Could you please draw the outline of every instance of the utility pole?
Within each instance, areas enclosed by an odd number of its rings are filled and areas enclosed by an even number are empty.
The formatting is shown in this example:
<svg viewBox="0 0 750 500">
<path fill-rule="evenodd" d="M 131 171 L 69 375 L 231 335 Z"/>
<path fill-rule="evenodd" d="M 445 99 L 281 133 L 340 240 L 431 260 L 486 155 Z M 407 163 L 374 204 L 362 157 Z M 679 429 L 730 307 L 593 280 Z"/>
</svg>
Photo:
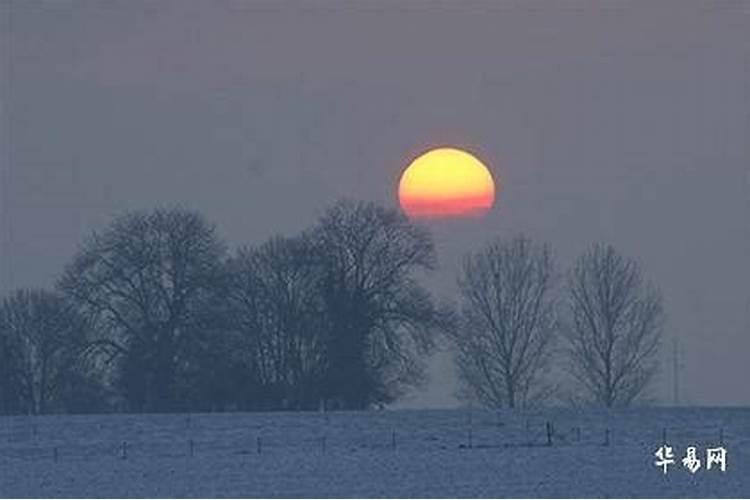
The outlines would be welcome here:
<svg viewBox="0 0 750 500">
<path fill-rule="evenodd" d="M 674 406 L 679 406 L 680 402 L 679 397 L 679 371 L 678 348 L 678 342 L 676 336 L 673 340 L 673 402 Z"/>
<path fill-rule="evenodd" d="M 750 217 L 746 214 L 750 214 L 750 168 L 746 167 L 745 174 L 745 335 L 750 334 Z M 745 371 L 748 370 L 747 365 L 745 365 Z M 746 371 L 745 374 L 750 374 L 750 372 Z"/>
</svg>

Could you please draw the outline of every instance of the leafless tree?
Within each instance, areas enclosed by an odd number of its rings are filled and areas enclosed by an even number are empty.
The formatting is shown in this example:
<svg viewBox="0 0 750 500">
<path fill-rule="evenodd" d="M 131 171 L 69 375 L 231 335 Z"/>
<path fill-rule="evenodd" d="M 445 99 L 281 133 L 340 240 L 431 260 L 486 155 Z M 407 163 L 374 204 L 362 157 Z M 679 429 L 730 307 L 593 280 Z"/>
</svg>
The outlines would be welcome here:
<svg viewBox="0 0 750 500">
<path fill-rule="evenodd" d="M 41 414 L 64 409 L 64 388 L 77 370 L 83 368 L 83 354 L 87 347 L 87 324 L 58 294 L 43 290 L 18 290 L 4 299 L 0 305 L 0 362 L 4 376 L 0 380 L 0 396 L 7 412 Z"/>
<path fill-rule="evenodd" d="M 468 392 L 485 405 L 493 408 L 527 406 L 546 395 L 548 388 L 541 376 L 548 361 L 556 325 L 555 310 L 552 295 L 555 278 L 553 258 L 547 245 L 535 245 L 527 238 L 520 236 L 506 243 L 497 240 L 482 251 L 467 257 L 459 281 L 463 304 L 457 329 L 452 334 L 457 348 L 457 364 L 460 376 Z"/>
<path fill-rule="evenodd" d="M 570 317 L 566 330 L 569 346 L 571 372 L 586 394 L 592 399 L 608 407 L 628 405 L 642 395 L 655 374 L 657 367 L 657 356 L 663 320 L 662 300 L 657 290 L 643 283 L 641 271 L 637 263 L 618 254 L 613 247 L 597 244 L 579 258 L 568 279 Z"/>
<path fill-rule="evenodd" d="M 223 277 L 223 246 L 212 227 L 199 214 L 181 209 L 159 209 L 148 213 L 132 212 L 119 217 L 101 233 L 94 233 L 66 269 L 58 287 L 107 334 L 98 340 L 100 344 L 122 355 L 119 359 L 120 381 L 131 409 L 150 411 L 172 409 L 175 398 L 179 367 L 188 351 L 197 320 L 201 318 L 202 308 L 217 291 L 216 287 Z"/>
<path fill-rule="evenodd" d="M 434 305 L 428 292 L 416 282 L 415 272 L 434 269 L 436 261 L 432 238 L 425 229 L 412 223 L 401 213 L 369 203 L 356 203 L 344 200 L 329 209 L 309 234 L 323 269 L 319 290 L 324 302 L 329 332 L 327 350 L 327 376 L 325 384 L 330 397 L 346 407 L 357 408 L 391 401 L 405 387 L 418 382 L 422 374 L 419 354 L 432 348 L 435 331 L 440 328 L 441 314 Z"/>
<path fill-rule="evenodd" d="M 232 315 L 240 338 L 238 352 L 239 360 L 246 369 L 245 394 L 269 404 L 308 409 L 316 408 L 321 395 L 321 381 L 324 369 L 325 345 L 325 318 L 322 299 L 318 289 L 320 268 L 317 264 L 311 245 L 303 237 L 289 238 L 276 237 L 257 248 L 242 248 L 231 262 L 232 285 L 228 297 L 232 307 Z"/>
</svg>

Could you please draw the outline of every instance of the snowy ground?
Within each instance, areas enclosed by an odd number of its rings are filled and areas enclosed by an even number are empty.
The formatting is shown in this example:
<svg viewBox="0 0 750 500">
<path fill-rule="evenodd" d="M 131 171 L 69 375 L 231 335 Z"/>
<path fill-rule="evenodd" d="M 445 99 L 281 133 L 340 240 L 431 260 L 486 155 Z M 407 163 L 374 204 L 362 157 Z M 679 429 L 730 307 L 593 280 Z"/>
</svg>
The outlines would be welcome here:
<svg viewBox="0 0 750 500">
<path fill-rule="evenodd" d="M 352 413 L 300 413 L 74 416 L 0 418 L 0 497 L 383 497 L 592 497 L 750 497 L 750 409 L 653 409 L 619 412 L 557 410 L 537 413 L 493 413 L 463 410 L 433 411 L 391 411 Z M 718 446 L 722 435 L 727 454 L 727 471 L 705 470 L 705 447 Z M 665 476 L 653 463 L 664 431 L 677 460 Z M 693 476 L 679 463 L 689 445 L 697 446 L 702 466 Z M 553 428 L 552 446 L 547 446 L 546 424 L 549 420 Z M 610 444 L 604 446 L 608 428 Z"/>
</svg>

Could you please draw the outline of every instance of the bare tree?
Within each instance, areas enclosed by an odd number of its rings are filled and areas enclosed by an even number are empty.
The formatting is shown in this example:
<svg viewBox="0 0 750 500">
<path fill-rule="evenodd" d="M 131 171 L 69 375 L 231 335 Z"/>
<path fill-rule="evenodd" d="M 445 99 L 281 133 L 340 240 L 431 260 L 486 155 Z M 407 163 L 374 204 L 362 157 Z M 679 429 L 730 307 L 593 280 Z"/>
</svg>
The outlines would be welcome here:
<svg viewBox="0 0 750 500">
<path fill-rule="evenodd" d="M 131 409 L 151 411 L 172 409 L 175 402 L 179 372 L 194 336 L 197 319 L 201 318 L 202 308 L 217 291 L 217 286 L 223 278 L 223 247 L 214 230 L 199 214 L 179 209 L 160 209 L 149 213 L 135 212 L 118 217 L 103 233 L 94 233 L 67 268 L 59 285 L 61 290 L 97 323 L 98 329 L 107 335 L 98 341 L 119 355 L 119 381 Z"/>
<path fill-rule="evenodd" d="M 84 365 L 83 355 L 88 345 L 86 323 L 58 294 L 42 290 L 18 290 L 4 299 L 0 305 L 0 364 L 4 373 L 0 383 L 0 397 L 7 413 L 23 413 L 42 414 L 58 410 L 65 409 L 65 387 L 73 377 L 81 381 L 76 375 L 76 371 L 82 372 Z"/>
<path fill-rule="evenodd" d="M 250 403 L 310 409 L 316 408 L 321 395 L 324 370 L 326 333 L 322 298 L 318 289 L 320 270 L 311 245 L 303 237 L 287 238 L 276 237 L 257 248 L 242 248 L 231 262 L 233 284 L 228 296 L 231 305 L 235 328 L 239 333 L 238 356 L 248 378 L 245 382 L 244 396 L 253 396 L 257 400 Z"/>
<path fill-rule="evenodd" d="M 496 241 L 480 252 L 469 256 L 466 260 L 459 281 L 463 304 L 457 329 L 452 333 L 457 349 L 457 364 L 460 376 L 469 393 L 485 405 L 493 408 L 525 406 L 545 396 L 548 389 L 541 376 L 549 358 L 556 322 L 552 295 L 554 280 L 554 264 L 548 247 L 535 245 L 527 238 L 519 236 L 507 243 Z"/>
<path fill-rule="evenodd" d="M 17 343 L 11 336 L 7 334 L 6 329 L 2 328 L 0 332 L 0 414 L 26 413 L 23 408 L 30 406 L 24 403 L 21 388 L 21 377 L 20 360 L 17 355 Z"/>
<path fill-rule="evenodd" d="M 568 279 L 570 320 L 565 332 L 570 345 L 571 372 L 586 394 L 592 399 L 608 407 L 628 405 L 642 395 L 655 374 L 663 319 L 662 301 L 659 293 L 652 287 L 644 284 L 640 269 L 636 262 L 619 255 L 612 246 L 597 244 L 579 258 Z"/>
<path fill-rule="evenodd" d="M 389 402 L 398 395 L 404 387 L 418 382 L 422 374 L 419 355 L 433 346 L 433 334 L 440 326 L 441 315 L 434 306 L 428 292 L 415 281 L 415 271 L 434 269 L 435 257 L 433 242 L 429 233 L 423 228 L 414 224 L 398 211 L 386 209 L 371 203 L 355 203 L 345 200 L 338 203 L 325 213 L 318 224 L 309 234 L 323 269 L 319 290 L 324 302 L 328 328 L 326 387 L 330 398 L 349 408 L 362 408 L 369 405 Z"/>
</svg>

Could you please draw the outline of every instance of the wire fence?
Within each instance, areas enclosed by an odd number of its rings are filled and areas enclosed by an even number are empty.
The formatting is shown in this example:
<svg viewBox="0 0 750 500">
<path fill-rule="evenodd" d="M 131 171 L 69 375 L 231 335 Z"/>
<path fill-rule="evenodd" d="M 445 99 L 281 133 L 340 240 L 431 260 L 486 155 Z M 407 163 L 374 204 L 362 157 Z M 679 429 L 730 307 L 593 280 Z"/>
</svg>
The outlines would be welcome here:
<svg viewBox="0 0 750 500">
<path fill-rule="evenodd" d="M 0 417 L 0 458 L 9 460 L 63 462 L 82 460 L 130 460 L 208 457 L 220 455 L 255 456 L 284 453 L 415 453 L 449 450 L 512 449 L 546 447 L 639 446 L 656 447 L 663 443 L 686 445 L 750 444 L 750 410 L 693 412 L 686 415 L 675 412 L 659 412 L 608 414 L 521 414 L 455 410 L 438 412 L 415 412 L 403 411 L 363 412 L 245 414 L 56 416 L 34 417 Z"/>
</svg>

